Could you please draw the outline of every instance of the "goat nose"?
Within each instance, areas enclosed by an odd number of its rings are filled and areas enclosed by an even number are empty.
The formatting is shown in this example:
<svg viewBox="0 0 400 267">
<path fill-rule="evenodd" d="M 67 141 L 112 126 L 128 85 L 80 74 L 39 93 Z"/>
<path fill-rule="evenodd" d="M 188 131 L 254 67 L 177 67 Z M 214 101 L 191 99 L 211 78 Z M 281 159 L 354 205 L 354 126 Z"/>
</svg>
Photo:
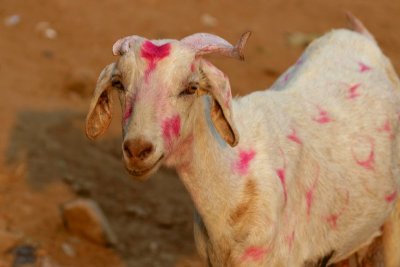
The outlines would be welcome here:
<svg viewBox="0 0 400 267">
<path fill-rule="evenodd" d="M 154 147 L 153 144 L 141 138 L 137 138 L 137 139 L 130 140 L 126 140 L 123 145 L 123 149 L 125 154 L 127 158 L 131 159 L 140 160 L 142 161 L 149 157 L 154 151 Z"/>
</svg>

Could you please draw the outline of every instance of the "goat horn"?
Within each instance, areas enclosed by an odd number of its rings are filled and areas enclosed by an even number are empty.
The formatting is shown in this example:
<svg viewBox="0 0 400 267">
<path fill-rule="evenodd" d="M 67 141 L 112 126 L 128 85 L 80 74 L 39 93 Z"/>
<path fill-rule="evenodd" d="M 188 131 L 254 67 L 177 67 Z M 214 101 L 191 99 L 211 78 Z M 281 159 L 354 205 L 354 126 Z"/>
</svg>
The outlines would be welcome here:
<svg viewBox="0 0 400 267">
<path fill-rule="evenodd" d="M 143 37 L 135 35 L 131 35 L 133 36 L 128 36 L 120 39 L 114 43 L 112 50 L 113 51 L 113 55 L 117 56 L 118 55 L 122 55 L 129 51 L 131 44 L 144 39 Z"/>
<path fill-rule="evenodd" d="M 222 38 L 218 36 L 212 34 L 204 33 L 197 33 L 186 37 L 181 40 L 181 42 L 193 49 L 196 53 L 196 55 L 203 55 L 213 53 L 219 53 L 225 56 L 236 58 L 242 60 L 244 60 L 243 50 L 246 43 L 252 32 L 248 31 L 243 33 L 236 45 L 234 46 Z"/>
</svg>

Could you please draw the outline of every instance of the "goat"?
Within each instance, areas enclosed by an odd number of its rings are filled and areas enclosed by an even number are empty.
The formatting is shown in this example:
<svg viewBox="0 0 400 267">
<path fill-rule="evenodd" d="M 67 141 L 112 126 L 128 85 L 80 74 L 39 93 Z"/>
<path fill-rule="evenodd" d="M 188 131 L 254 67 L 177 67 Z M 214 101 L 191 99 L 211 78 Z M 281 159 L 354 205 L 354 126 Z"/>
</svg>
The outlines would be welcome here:
<svg viewBox="0 0 400 267">
<path fill-rule="evenodd" d="M 236 46 L 215 35 L 203 33 L 194 34 L 181 40 L 149 40 L 139 36 L 131 36 L 120 39 L 113 45 L 113 53 L 120 56 L 117 61 L 105 67 L 99 77 L 86 121 L 86 134 L 91 140 L 104 133 L 110 123 L 112 114 L 112 90 L 118 91 L 122 108 L 123 158 L 126 168 L 133 177 L 144 180 L 156 172 L 161 165 L 175 168 L 195 204 L 195 242 L 200 255 L 208 266 L 324 266 L 338 262 L 364 247 L 381 234 L 380 229 L 387 219 L 396 203 L 399 184 L 399 154 L 400 82 L 391 64 L 381 51 L 372 36 L 356 18 L 350 17 L 354 31 L 344 29 L 334 30 L 313 42 L 297 62 L 268 90 L 255 92 L 240 98 L 232 99 L 230 84 L 226 75 L 201 56 L 212 52 L 243 60 L 243 48 L 250 34 L 244 33 Z"/>
</svg>

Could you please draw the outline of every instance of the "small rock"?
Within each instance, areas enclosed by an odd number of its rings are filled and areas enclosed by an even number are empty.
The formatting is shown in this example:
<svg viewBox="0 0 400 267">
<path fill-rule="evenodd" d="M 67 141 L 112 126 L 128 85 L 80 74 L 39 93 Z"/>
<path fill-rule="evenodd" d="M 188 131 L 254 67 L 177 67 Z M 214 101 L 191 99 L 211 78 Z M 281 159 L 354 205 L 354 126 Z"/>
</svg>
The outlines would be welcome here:
<svg viewBox="0 0 400 267">
<path fill-rule="evenodd" d="M 151 243 L 150 241 L 149 248 L 150 252 L 155 254 L 156 253 L 157 253 L 159 249 L 159 245 L 156 241 L 152 241 Z"/>
<path fill-rule="evenodd" d="M 63 220 L 65 225 L 68 230 L 93 242 L 103 245 L 116 245 L 117 242 L 116 237 L 111 228 L 105 216 L 95 201 L 87 199 L 77 199 L 63 204 L 61 208 Z"/>
<path fill-rule="evenodd" d="M 3 253 L 8 251 L 14 248 L 21 239 L 21 236 L 14 233 L 9 232 L 5 230 L 1 230 L 0 228 L 0 253 Z"/>
<path fill-rule="evenodd" d="M 6 18 L 5 18 L 4 22 L 6 26 L 13 26 L 17 25 L 20 21 L 21 19 L 20 15 L 14 14 L 16 15 L 12 15 Z"/>
<path fill-rule="evenodd" d="M 28 245 L 23 245 L 18 247 L 14 250 L 14 254 L 15 256 L 13 266 L 16 267 L 20 267 L 34 266 L 35 263 L 37 258 L 36 253 L 36 248 L 32 246 Z"/>
<path fill-rule="evenodd" d="M 56 30 L 55 29 L 51 27 L 50 23 L 46 21 L 42 21 L 38 23 L 37 22 L 35 29 L 39 32 L 45 37 L 49 39 L 55 39 L 57 36 L 58 35 Z"/>
<path fill-rule="evenodd" d="M 132 215 L 135 217 L 140 218 L 147 218 L 150 214 L 150 212 L 144 208 L 140 206 L 136 205 L 131 205 L 127 207 L 125 211 L 126 211 L 127 214 Z"/>
<path fill-rule="evenodd" d="M 202 24 L 209 27 L 213 27 L 217 26 L 218 22 L 218 20 L 216 18 L 209 14 L 206 13 L 201 16 L 201 20 Z"/>
<path fill-rule="evenodd" d="M 75 249 L 69 244 L 67 243 L 63 243 L 62 245 L 62 249 L 65 254 L 70 257 L 75 257 L 76 255 Z"/>
</svg>

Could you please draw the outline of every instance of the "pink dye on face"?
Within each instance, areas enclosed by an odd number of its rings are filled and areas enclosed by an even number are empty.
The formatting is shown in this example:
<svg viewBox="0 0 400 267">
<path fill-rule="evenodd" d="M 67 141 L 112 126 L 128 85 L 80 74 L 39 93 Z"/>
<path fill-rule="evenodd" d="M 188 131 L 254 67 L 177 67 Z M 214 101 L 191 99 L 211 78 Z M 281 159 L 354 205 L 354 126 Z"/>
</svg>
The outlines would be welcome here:
<svg viewBox="0 0 400 267">
<path fill-rule="evenodd" d="M 234 167 L 235 171 L 242 175 L 246 175 L 248 172 L 249 167 L 250 163 L 254 158 L 256 154 L 256 152 L 255 151 L 251 149 L 252 150 L 244 151 L 245 150 L 240 151 L 239 155 L 239 159 L 234 163 Z"/>
<path fill-rule="evenodd" d="M 313 120 L 321 124 L 325 124 L 331 122 L 332 120 L 329 115 L 328 112 L 320 107 L 317 106 L 317 107 L 319 111 L 319 115 L 313 118 Z"/>
<path fill-rule="evenodd" d="M 177 138 L 180 134 L 181 124 L 179 115 L 176 115 L 163 121 L 162 127 L 164 142 L 169 146 L 172 144 L 173 140 Z"/>
<path fill-rule="evenodd" d="M 389 195 L 385 196 L 385 198 L 386 202 L 390 203 L 392 202 L 396 199 L 397 195 L 397 190 L 394 191 L 394 192 Z"/>
<path fill-rule="evenodd" d="M 129 118 L 130 118 L 133 110 L 133 106 L 136 101 L 136 94 L 131 97 L 132 98 L 127 97 L 125 103 L 125 110 L 123 116 L 123 120 L 125 124 Z"/>
<path fill-rule="evenodd" d="M 264 257 L 265 255 L 268 251 L 268 249 L 263 247 L 257 247 L 253 246 L 248 248 L 247 248 L 241 258 L 241 261 L 261 261 Z"/>
<path fill-rule="evenodd" d="M 283 160 L 283 167 L 276 169 L 276 173 L 280 180 L 282 187 L 284 195 L 284 202 L 286 205 L 287 199 L 287 195 L 286 178 L 286 159 L 283 150 L 280 148 L 279 150 L 282 158 Z"/>
<path fill-rule="evenodd" d="M 286 137 L 288 138 L 288 139 L 298 144 L 302 144 L 302 142 L 297 135 L 296 130 L 294 129 L 292 129 L 292 133 Z"/>
<path fill-rule="evenodd" d="M 359 64 L 359 70 L 361 73 L 366 72 L 372 70 L 370 69 L 372 68 L 367 65 L 361 62 L 357 63 Z"/>
<path fill-rule="evenodd" d="M 158 62 L 169 55 L 171 46 L 169 42 L 160 46 L 158 46 L 149 41 L 145 41 L 141 49 L 141 57 L 145 58 L 149 63 L 144 75 L 145 75 L 145 81 L 148 81 L 148 78 L 151 72 L 155 69 Z"/>
<path fill-rule="evenodd" d="M 348 90 L 348 98 L 350 99 L 354 99 L 360 96 L 359 92 L 357 92 L 358 88 L 362 85 L 359 83 L 352 85 Z"/>
</svg>

